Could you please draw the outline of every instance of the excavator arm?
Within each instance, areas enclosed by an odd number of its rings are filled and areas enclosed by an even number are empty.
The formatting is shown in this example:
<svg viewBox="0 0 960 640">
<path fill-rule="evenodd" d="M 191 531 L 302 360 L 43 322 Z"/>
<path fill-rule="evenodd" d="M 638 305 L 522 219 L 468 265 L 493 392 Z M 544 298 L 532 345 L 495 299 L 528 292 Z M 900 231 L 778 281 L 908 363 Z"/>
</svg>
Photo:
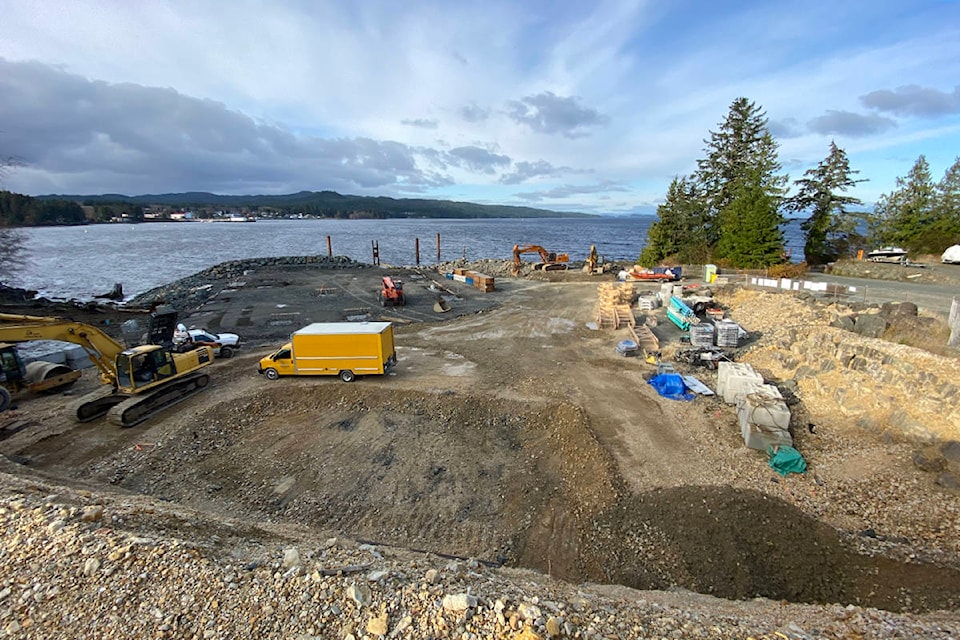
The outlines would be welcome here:
<svg viewBox="0 0 960 640">
<path fill-rule="evenodd" d="M 11 342 L 22 342 L 36 340 L 55 340 L 73 343 L 83 347 L 104 378 L 112 384 L 117 385 L 116 357 L 124 350 L 123 346 L 98 328 L 89 325 L 64 318 L 54 317 L 43 317 L 0 313 L 0 341 Z"/>
<path fill-rule="evenodd" d="M 145 345 L 128 349 L 96 327 L 64 318 L 4 314 L 0 312 L 0 342 L 21 342 L 44 339 L 64 341 L 82 346 L 100 371 L 103 382 L 112 386 L 81 396 L 68 408 L 76 420 L 84 422 L 106 415 L 108 421 L 123 427 L 137 425 L 162 410 L 204 389 L 210 378 L 202 369 L 213 361 L 213 351 L 208 345 L 185 353 L 174 353 L 159 345 Z"/>
<path fill-rule="evenodd" d="M 514 275 L 518 274 L 522 264 L 520 256 L 526 253 L 536 253 L 540 256 L 543 270 L 549 270 L 552 268 L 566 268 L 562 263 L 566 263 L 570 260 L 568 254 L 559 254 L 550 252 L 542 246 L 536 245 L 515 245 L 513 251 L 513 269 Z"/>
</svg>

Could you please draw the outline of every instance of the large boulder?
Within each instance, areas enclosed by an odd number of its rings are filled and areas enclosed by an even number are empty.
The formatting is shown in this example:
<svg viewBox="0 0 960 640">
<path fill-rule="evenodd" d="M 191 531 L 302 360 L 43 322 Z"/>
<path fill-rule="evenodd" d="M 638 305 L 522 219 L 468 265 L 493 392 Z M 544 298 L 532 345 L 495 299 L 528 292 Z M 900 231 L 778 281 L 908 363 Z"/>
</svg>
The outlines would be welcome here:
<svg viewBox="0 0 960 640">
<path fill-rule="evenodd" d="M 876 314 L 863 314 L 858 315 L 854 323 L 854 332 L 866 337 L 877 338 L 882 336 L 887 327 L 887 323 L 883 316 Z"/>
</svg>

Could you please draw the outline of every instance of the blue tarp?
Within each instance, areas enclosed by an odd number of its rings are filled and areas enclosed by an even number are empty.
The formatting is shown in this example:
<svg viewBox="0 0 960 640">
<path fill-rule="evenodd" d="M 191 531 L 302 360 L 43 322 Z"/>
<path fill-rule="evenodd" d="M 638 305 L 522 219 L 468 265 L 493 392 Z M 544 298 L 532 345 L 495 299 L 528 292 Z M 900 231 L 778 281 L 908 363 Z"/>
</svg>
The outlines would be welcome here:
<svg viewBox="0 0 960 640">
<path fill-rule="evenodd" d="M 683 380 L 681 375 L 674 373 L 664 373 L 653 377 L 648 381 L 662 397 L 678 400 L 692 400 L 697 396 L 689 390 Z"/>
<path fill-rule="evenodd" d="M 767 451 L 770 456 L 769 466 L 779 474 L 784 477 L 790 473 L 796 473 L 800 474 L 806 472 L 806 464 L 804 459 L 800 453 L 794 448 L 789 446 L 779 446 L 775 452 L 772 447 Z"/>
</svg>

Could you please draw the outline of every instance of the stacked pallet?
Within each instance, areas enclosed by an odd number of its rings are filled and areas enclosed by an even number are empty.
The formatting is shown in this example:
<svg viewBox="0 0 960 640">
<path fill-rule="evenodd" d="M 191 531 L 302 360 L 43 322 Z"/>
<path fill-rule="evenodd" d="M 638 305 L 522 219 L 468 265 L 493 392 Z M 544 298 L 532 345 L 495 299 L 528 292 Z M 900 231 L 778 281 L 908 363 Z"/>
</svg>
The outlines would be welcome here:
<svg viewBox="0 0 960 640">
<path fill-rule="evenodd" d="M 598 292 L 597 323 L 600 328 L 609 327 L 616 329 L 626 326 L 634 326 L 635 321 L 631 307 L 635 293 L 632 283 L 619 282 L 621 283 L 603 283 L 598 286 Z"/>
<path fill-rule="evenodd" d="M 632 283 L 624 282 L 619 282 L 615 283 L 603 283 L 598 286 L 598 297 L 601 306 L 606 305 L 613 305 L 624 304 L 629 305 L 633 303 L 635 295 L 635 290 Z"/>
<path fill-rule="evenodd" d="M 495 290 L 495 284 L 494 277 L 474 271 L 462 268 L 455 268 L 452 273 L 445 274 L 446 278 L 452 280 L 469 284 L 479 289 L 484 292 L 491 292 Z"/>
<path fill-rule="evenodd" d="M 636 322 L 632 311 L 629 305 L 621 304 L 615 305 L 601 305 L 598 309 L 596 319 L 597 324 L 600 328 L 609 327 L 615 329 L 619 329 L 625 327 L 634 327 Z"/>
</svg>

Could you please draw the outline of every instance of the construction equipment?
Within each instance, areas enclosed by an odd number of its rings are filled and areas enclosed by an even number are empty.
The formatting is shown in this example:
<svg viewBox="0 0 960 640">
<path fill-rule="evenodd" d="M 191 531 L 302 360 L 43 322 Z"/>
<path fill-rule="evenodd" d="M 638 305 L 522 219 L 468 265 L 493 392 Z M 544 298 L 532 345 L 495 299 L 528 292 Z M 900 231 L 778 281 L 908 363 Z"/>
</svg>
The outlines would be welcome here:
<svg viewBox="0 0 960 640">
<path fill-rule="evenodd" d="M 382 306 L 401 306 L 405 304 L 405 300 L 402 281 L 385 275 L 382 279 L 381 288 L 377 298 Z"/>
<path fill-rule="evenodd" d="M 585 261 L 583 269 L 584 272 L 592 275 L 597 274 L 602 274 L 608 272 L 609 264 L 603 262 L 602 257 L 598 256 L 595 245 L 591 245 L 590 250 Z"/>
<path fill-rule="evenodd" d="M 313 323 L 293 333 L 289 342 L 273 353 L 261 359 L 258 364 L 258 372 L 271 381 L 285 375 L 338 375 L 343 382 L 351 382 L 359 375 L 384 374 L 397 363 L 392 325 L 388 322 Z"/>
<path fill-rule="evenodd" d="M 0 412 L 9 408 L 14 395 L 22 391 L 34 393 L 50 393 L 62 390 L 74 384 L 81 376 L 81 372 L 64 365 L 41 361 L 24 363 L 13 344 L 0 342 Z"/>
<path fill-rule="evenodd" d="M 515 245 L 513 249 L 513 267 L 512 271 L 514 276 L 519 275 L 523 263 L 520 256 L 526 253 L 538 253 L 542 261 L 533 265 L 534 270 L 552 271 L 550 270 L 566 270 L 569 259 L 568 254 L 560 254 L 547 251 L 544 247 L 537 245 Z"/>
<path fill-rule="evenodd" d="M 213 350 L 207 345 L 185 353 L 176 353 L 171 350 L 173 328 L 176 324 L 175 311 L 158 311 L 151 315 L 149 339 L 152 343 L 127 349 L 98 328 L 66 318 L 0 314 L 0 342 L 24 342 L 36 340 L 57 340 L 80 345 L 100 372 L 100 378 L 106 387 L 81 397 L 70 405 L 71 414 L 77 421 L 86 422 L 105 415 L 111 423 L 124 427 L 135 426 L 163 409 L 205 388 L 210 378 L 202 369 L 213 361 Z"/>
</svg>

